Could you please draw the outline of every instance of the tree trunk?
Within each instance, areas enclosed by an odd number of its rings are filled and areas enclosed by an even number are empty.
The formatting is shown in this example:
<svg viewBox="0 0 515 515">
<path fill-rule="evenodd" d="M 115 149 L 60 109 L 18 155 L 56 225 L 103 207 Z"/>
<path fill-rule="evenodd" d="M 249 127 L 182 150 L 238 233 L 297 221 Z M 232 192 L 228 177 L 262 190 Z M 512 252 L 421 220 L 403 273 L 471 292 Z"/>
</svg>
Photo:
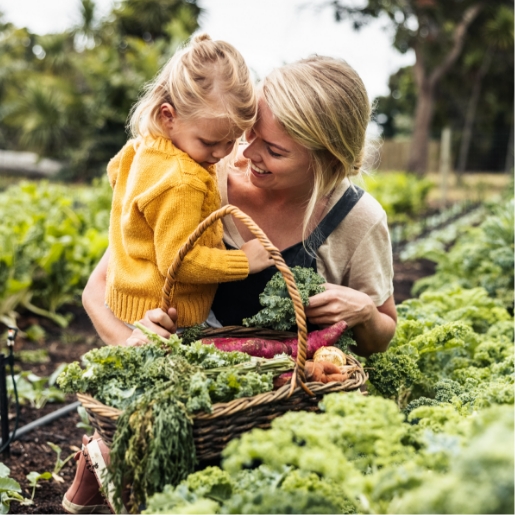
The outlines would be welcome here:
<svg viewBox="0 0 515 515">
<path fill-rule="evenodd" d="M 436 87 L 442 78 L 454 64 L 461 53 L 468 28 L 484 6 L 479 2 L 469 7 L 464 13 L 460 22 L 456 25 L 453 35 L 453 44 L 450 50 L 441 63 L 429 73 L 424 62 L 422 48 L 419 41 L 414 47 L 416 61 L 414 66 L 415 78 L 418 89 L 418 93 L 413 136 L 408 163 L 408 170 L 420 175 L 426 173 L 430 131 L 434 105 L 434 96 Z"/>
<path fill-rule="evenodd" d="M 456 170 L 458 178 L 458 181 L 461 181 L 461 177 L 466 168 L 471 139 L 472 139 L 472 132 L 475 120 L 477 108 L 481 91 L 482 81 L 490 66 L 492 55 L 491 49 L 487 49 L 480 68 L 475 78 L 471 96 L 468 104 L 463 132 L 460 147 L 458 163 Z"/>
<path fill-rule="evenodd" d="M 410 149 L 410 153 L 407 167 L 408 171 L 416 173 L 418 175 L 422 175 L 426 172 L 428 156 L 428 151 L 430 135 L 430 128 L 432 119 L 434 104 L 434 89 L 426 79 L 419 89 L 416 108 L 414 124 L 414 129 Z"/>
</svg>

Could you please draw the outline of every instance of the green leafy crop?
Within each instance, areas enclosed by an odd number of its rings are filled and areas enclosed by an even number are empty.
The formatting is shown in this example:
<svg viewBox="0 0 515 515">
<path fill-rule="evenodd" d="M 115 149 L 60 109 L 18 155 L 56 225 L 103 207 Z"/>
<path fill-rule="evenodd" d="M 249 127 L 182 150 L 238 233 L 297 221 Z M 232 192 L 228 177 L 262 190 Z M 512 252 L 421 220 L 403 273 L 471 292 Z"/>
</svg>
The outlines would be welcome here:
<svg viewBox="0 0 515 515">
<path fill-rule="evenodd" d="M 260 294 L 259 299 L 263 309 L 253 316 L 243 320 L 243 325 L 249 327 L 269 327 L 276 330 L 291 330 L 296 324 L 295 313 L 293 303 L 287 290 L 286 283 L 281 273 L 277 272 L 270 280 L 265 287 L 264 291 Z M 291 269 L 304 306 L 308 305 L 309 297 L 324 291 L 325 279 L 318 274 L 313 269 L 296 266 Z"/>
</svg>

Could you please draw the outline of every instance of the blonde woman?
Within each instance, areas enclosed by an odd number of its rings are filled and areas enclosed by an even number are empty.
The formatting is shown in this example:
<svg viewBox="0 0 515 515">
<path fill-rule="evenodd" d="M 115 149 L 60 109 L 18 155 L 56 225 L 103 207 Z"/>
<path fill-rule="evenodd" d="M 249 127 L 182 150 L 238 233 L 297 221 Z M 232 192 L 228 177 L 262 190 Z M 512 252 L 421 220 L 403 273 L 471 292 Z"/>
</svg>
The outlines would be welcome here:
<svg viewBox="0 0 515 515">
<path fill-rule="evenodd" d="M 366 130 L 370 117 L 370 105 L 364 85 L 355 71 L 342 60 L 316 56 L 280 68 L 272 72 L 259 87 L 257 121 L 246 133 L 247 144 L 242 146 L 235 160 L 218 164 L 218 176 L 222 202 L 235 205 L 250 216 L 264 231 L 274 245 L 278 247 L 289 266 L 301 265 L 315 268 L 327 281 L 325 291 L 310 298 L 306 313 L 309 322 L 316 325 L 328 325 L 343 320 L 353 329 L 357 345 L 356 352 L 365 356 L 386 350 L 396 328 L 396 311 L 393 296 L 393 274 L 391 248 L 385 212 L 371 196 L 351 183 L 350 178 L 360 174 L 366 149 Z M 83 293 L 83 303 L 103 342 L 115 345 L 140 345 L 145 343 L 144 335 L 138 330 L 132 331 L 104 308 L 109 250 L 93 272 Z M 242 318 L 256 313 L 260 308 L 258 298 L 268 280 L 276 272 L 275 267 L 269 267 L 240 281 L 219 284 L 212 307 L 215 317 L 224 325 L 241 323 Z M 145 313 L 142 323 L 166 337 L 175 331 L 180 310 L 171 308 L 167 314 L 156 308 Z M 243 248 L 253 237 L 247 228 L 236 219 L 227 216 L 224 222 L 224 240 L 227 248 Z M 98 496 L 98 487 L 80 461 L 79 470 L 84 476 L 85 492 Z"/>
<path fill-rule="evenodd" d="M 396 328 L 396 311 L 393 296 L 393 274 L 391 248 L 385 212 L 374 198 L 351 183 L 350 178 L 360 175 L 366 151 L 366 129 L 372 112 L 366 91 L 358 74 L 344 61 L 328 57 L 314 56 L 274 70 L 258 88 L 258 120 L 246 134 L 247 145 L 239 147 L 240 153 L 234 163 L 223 162 L 217 166 L 222 203 L 233 204 L 252 217 L 282 253 L 289 266 L 301 265 L 314 267 L 327 280 L 326 291 L 311 298 L 305 314 L 311 324 L 328 325 L 344 319 L 353 329 L 359 354 L 365 355 L 386 350 Z M 239 324 L 242 318 L 255 314 L 260 308 L 258 296 L 276 269 L 271 267 L 240 281 L 219 285 L 212 308 L 218 320 L 224 325 Z M 103 307 L 107 254 L 93 273 L 83 294 L 84 305 L 102 339 L 109 344 L 137 344 L 145 341 L 142 333 L 112 324 Z M 227 216 L 224 222 L 224 240 L 227 248 L 240 248 L 253 238 L 251 233 L 236 219 Z M 166 314 L 159 310 L 150 310 L 141 322 L 166 337 L 175 330 L 176 311 Z"/>
</svg>

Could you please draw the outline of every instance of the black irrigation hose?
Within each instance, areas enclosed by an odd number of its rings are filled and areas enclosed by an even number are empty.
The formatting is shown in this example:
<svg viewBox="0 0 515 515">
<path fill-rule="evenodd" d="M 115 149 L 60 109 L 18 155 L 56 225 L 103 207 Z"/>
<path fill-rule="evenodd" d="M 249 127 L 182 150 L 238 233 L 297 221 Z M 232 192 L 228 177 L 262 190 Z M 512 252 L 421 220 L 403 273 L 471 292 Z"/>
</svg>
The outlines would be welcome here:
<svg viewBox="0 0 515 515">
<path fill-rule="evenodd" d="M 50 413 L 34 421 L 27 424 L 21 428 L 17 432 L 16 429 L 12 432 L 6 445 L 33 430 L 39 427 L 47 424 L 66 415 L 71 412 L 77 409 L 80 405 L 80 401 L 75 401 L 77 402 L 72 403 Z"/>
</svg>

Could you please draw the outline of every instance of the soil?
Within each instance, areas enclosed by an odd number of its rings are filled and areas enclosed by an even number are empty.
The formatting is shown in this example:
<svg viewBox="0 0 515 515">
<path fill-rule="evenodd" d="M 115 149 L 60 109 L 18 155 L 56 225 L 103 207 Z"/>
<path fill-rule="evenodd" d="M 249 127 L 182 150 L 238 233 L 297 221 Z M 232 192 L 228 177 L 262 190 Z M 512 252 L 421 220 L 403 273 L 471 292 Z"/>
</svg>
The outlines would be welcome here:
<svg viewBox="0 0 515 515">
<path fill-rule="evenodd" d="M 62 449 L 61 460 L 79 451 L 84 430 L 77 427 L 80 417 L 75 410 L 67 415 L 46 425 L 41 426 L 22 436 L 10 445 L 10 454 L 1 456 L 0 461 L 10 468 L 10 476 L 21 484 L 23 497 L 31 499 L 33 489 L 29 485 L 26 476 L 33 471 L 40 473 L 54 471 L 57 455 L 46 442 L 52 442 Z M 79 359 L 85 352 L 102 345 L 82 308 L 74 307 L 66 309 L 73 312 L 73 318 L 66 330 L 59 328 L 46 319 L 23 313 L 17 321 L 22 331 L 32 325 L 40 325 L 45 331 L 45 340 L 37 344 L 19 335 L 16 341 L 15 353 L 25 350 L 47 349 L 50 359 L 47 363 L 28 365 L 16 361 L 16 366 L 24 370 L 29 370 L 40 376 L 48 376 L 62 363 L 68 363 Z M 40 481 L 31 505 L 22 505 L 16 501 L 11 502 L 10 513 L 48 513 L 59 514 L 64 512 L 61 506 L 62 497 L 72 482 L 75 474 L 75 461 L 72 457 L 53 479 Z M 409 263 L 402 263 L 394 256 L 394 296 L 397 304 L 411 297 L 411 288 L 417 279 L 434 274 L 434 264 L 426 260 Z M 47 404 L 42 408 L 36 409 L 26 405 L 21 408 L 18 428 L 22 427 L 26 424 L 60 408 L 61 404 Z M 73 403 L 76 399 L 72 396 L 67 396 L 66 403 Z M 10 413 L 10 429 L 12 430 L 14 413 Z"/>
</svg>

